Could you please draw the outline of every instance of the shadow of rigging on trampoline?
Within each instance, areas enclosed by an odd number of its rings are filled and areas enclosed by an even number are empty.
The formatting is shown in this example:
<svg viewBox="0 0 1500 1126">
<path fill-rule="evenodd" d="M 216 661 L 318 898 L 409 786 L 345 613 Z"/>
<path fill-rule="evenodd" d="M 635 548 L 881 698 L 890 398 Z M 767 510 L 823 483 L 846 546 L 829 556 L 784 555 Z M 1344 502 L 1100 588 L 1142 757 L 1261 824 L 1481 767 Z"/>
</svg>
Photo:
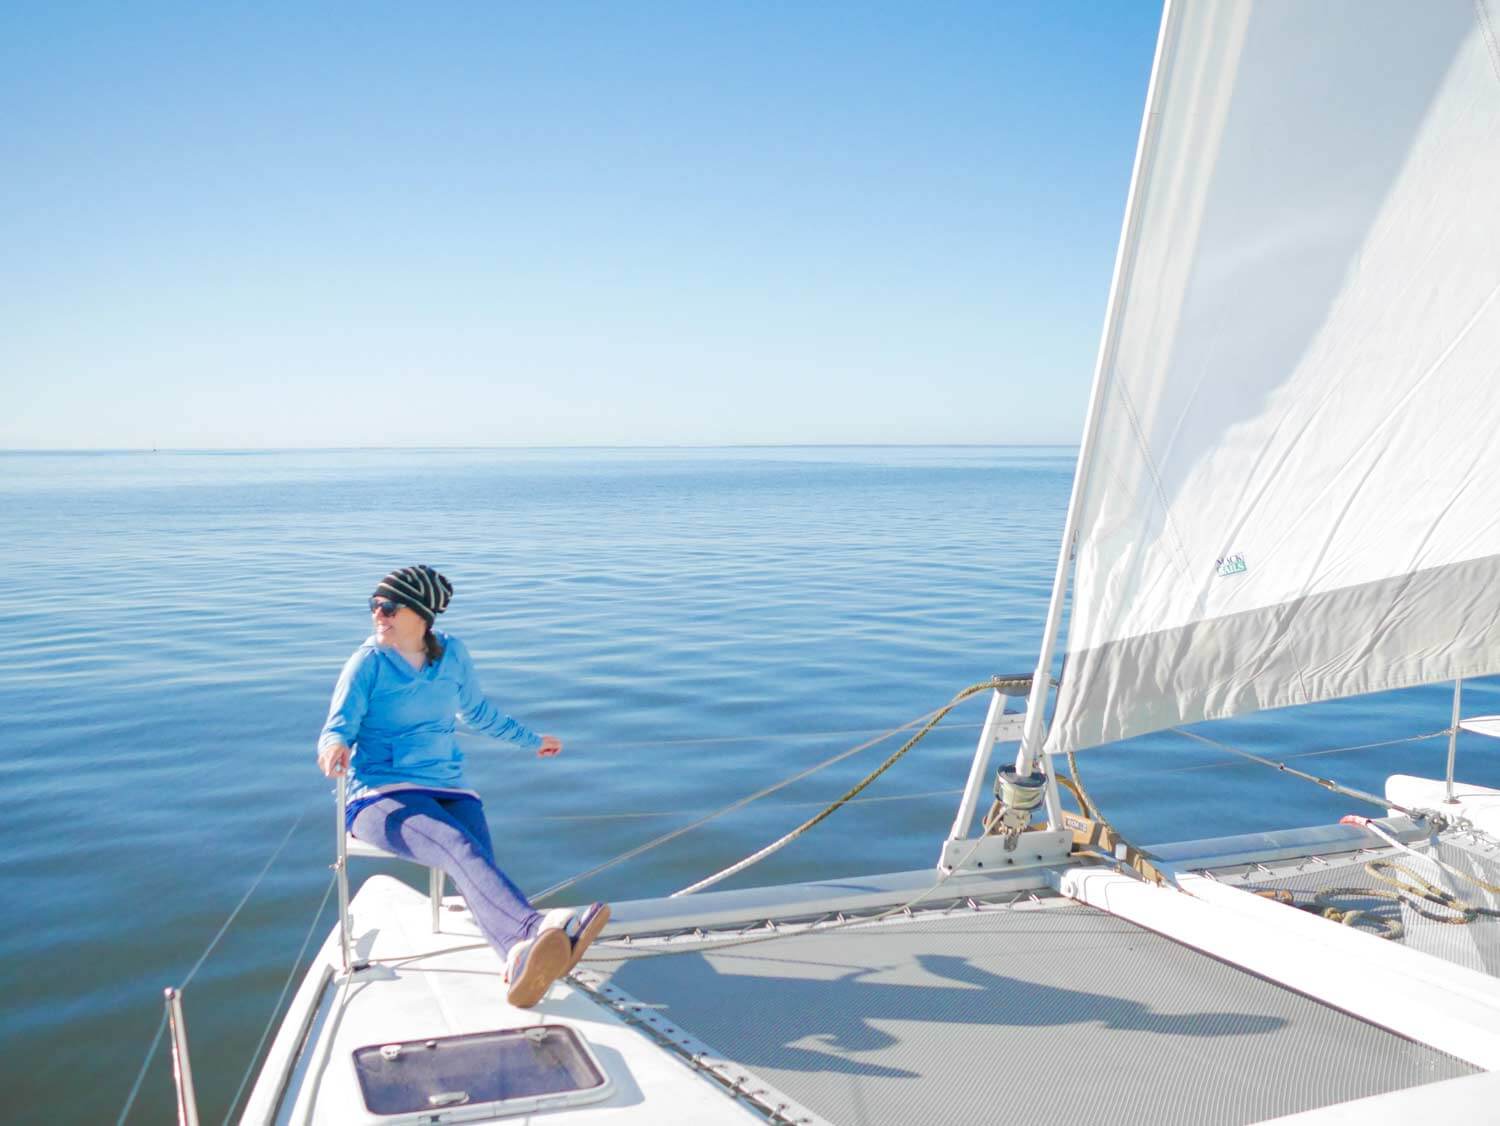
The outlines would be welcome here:
<svg viewBox="0 0 1500 1126">
<path fill-rule="evenodd" d="M 761 968 L 743 974 L 720 968 L 699 953 L 658 960 L 650 958 L 624 964 L 611 976 L 615 985 L 639 998 L 664 1004 L 663 1016 L 751 1067 L 761 1064 L 778 1068 L 915 1079 L 920 1073 L 864 1058 L 845 1058 L 841 1053 L 871 1053 L 909 1043 L 911 1037 L 898 1026 L 920 1023 L 962 1029 L 1091 1026 L 1099 1033 L 1130 1031 L 1177 1037 L 1242 1037 L 1272 1033 L 1289 1024 L 1285 1018 L 1263 1013 L 1228 1011 L 1189 1012 L 1160 1010 L 1132 997 L 1050 985 L 991 971 L 960 955 L 917 954 L 915 967 L 874 966 L 851 969 L 835 977 L 773 976 Z M 1122 984 L 1122 995 L 1151 988 L 1138 981 Z M 734 954 L 718 955 L 720 966 L 733 965 Z M 890 980 L 898 972 L 919 981 Z"/>
</svg>

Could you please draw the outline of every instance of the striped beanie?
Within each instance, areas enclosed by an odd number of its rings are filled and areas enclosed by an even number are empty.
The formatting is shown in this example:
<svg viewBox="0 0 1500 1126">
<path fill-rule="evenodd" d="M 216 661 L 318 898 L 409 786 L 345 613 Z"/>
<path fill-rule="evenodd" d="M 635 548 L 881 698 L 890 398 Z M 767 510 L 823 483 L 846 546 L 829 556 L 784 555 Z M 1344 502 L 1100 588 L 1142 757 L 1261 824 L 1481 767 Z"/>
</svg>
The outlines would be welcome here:
<svg viewBox="0 0 1500 1126">
<path fill-rule="evenodd" d="M 436 615 L 445 611 L 451 599 L 453 587 L 447 578 L 426 564 L 397 569 L 386 575 L 376 587 L 375 594 L 387 596 L 415 611 L 431 626 Z"/>
</svg>

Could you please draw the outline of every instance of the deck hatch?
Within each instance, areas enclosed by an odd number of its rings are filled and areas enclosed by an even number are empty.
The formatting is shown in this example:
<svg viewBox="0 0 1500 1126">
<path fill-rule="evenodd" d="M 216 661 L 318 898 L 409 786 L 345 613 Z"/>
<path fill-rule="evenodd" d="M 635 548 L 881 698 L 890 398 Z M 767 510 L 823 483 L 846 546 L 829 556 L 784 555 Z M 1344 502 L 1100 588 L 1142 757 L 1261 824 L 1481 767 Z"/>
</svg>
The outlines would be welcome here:
<svg viewBox="0 0 1500 1126">
<path fill-rule="evenodd" d="M 448 1120 L 566 1106 L 598 1100 L 608 1096 L 611 1084 L 594 1055 L 572 1029 L 559 1025 L 537 1025 L 447 1037 L 365 1046 L 353 1051 L 354 1064 L 367 1110 L 382 1116 L 421 1113 L 423 1121 Z"/>
</svg>

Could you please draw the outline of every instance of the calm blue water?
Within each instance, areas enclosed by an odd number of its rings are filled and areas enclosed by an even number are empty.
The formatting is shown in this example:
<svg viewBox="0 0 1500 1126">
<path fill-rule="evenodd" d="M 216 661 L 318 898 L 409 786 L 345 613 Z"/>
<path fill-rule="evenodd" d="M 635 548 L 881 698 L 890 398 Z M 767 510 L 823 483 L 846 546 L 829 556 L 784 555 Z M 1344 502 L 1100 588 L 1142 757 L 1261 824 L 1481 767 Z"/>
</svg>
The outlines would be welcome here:
<svg viewBox="0 0 1500 1126">
<path fill-rule="evenodd" d="M 562 758 L 544 762 L 479 738 L 466 741 L 470 780 L 484 795 L 508 867 L 524 886 L 539 889 L 934 707 L 990 674 L 1028 671 L 1035 657 L 1072 470 L 1070 448 L 423 451 L 0 455 L 0 561 L 11 655 L 0 674 L 5 925 L 0 937 L 6 1003 L 0 1074 L 9 1116 L 113 1122 L 159 1018 L 161 988 L 181 979 L 288 828 L 302 818 L 286 852 L 189 990 L 186 1003 L 204 1121 L 221 1119 L 327 881 L 333 835 L 329 788 L 314 768 L 312 748 L 337 668 L 368 631 L 365 598 L 390 566 L 429 561 L 455 580 L 456 596 L 443 625 L 468 641 L 497 704 L 566 742 Z M 1123 830 L 1147 842 L 1325 822 L 1359 807 L 1314 787 L 1214 753 L 1168 733 L 1084 757 L 1084 780 Z M 741 885 L 930 866 L 951 819 L 985 705 L 971 701 L 854 806 L 742 878 Z M 882 746 L 578 887 L 576 895 L 619 899 L 668 893 L 775 838 L 875 766 Z M 1436 730 L 1448 723 L 1450 688 L 1434 687 L 1215 725 L 1214 735 L 1278 757 Z M 1375 791 L 1391 771 L 1441 774 L 1446 743 L 1442 740 L 1307 758 L 1301 765 Z M 172 1114 L 166 1057 L 152 1071 L 135 1119 L 162 1122 Z M 1477 740 L 1461 744 L 1461 773 L 1500 786 L 1500 761 Z M 1500 690 L 1474 683 L 1465 712 L 1500 711 Z"/>
</svg>

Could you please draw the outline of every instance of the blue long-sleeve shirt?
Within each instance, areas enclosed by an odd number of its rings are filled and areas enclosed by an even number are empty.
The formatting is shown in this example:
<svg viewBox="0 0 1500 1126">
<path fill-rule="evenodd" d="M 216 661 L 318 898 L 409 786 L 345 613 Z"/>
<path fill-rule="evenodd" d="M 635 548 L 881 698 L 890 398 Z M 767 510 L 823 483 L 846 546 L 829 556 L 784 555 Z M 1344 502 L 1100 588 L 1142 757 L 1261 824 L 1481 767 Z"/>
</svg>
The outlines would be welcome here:
<svg viewBox="0 0 1500 1126">
<path fill-rule="evenodd" d="M 459 717 L 472 729 L 535 751 L 542 744 L 539 735 L 496 709 L 482 693 L 468 649 L 456 638 L 438 632 L 445 654 L 417 671 L 395 650 L 379 646 L 371 636 L 346 662 L 335 688 L 318 747 L 341 743 L 354 749 L 349 793 L 351 808 L 378 793 L 409 789 L 470 793 L 462 778 L 463 755 L 456 741 L 456 721 Z"/>
</svg>

